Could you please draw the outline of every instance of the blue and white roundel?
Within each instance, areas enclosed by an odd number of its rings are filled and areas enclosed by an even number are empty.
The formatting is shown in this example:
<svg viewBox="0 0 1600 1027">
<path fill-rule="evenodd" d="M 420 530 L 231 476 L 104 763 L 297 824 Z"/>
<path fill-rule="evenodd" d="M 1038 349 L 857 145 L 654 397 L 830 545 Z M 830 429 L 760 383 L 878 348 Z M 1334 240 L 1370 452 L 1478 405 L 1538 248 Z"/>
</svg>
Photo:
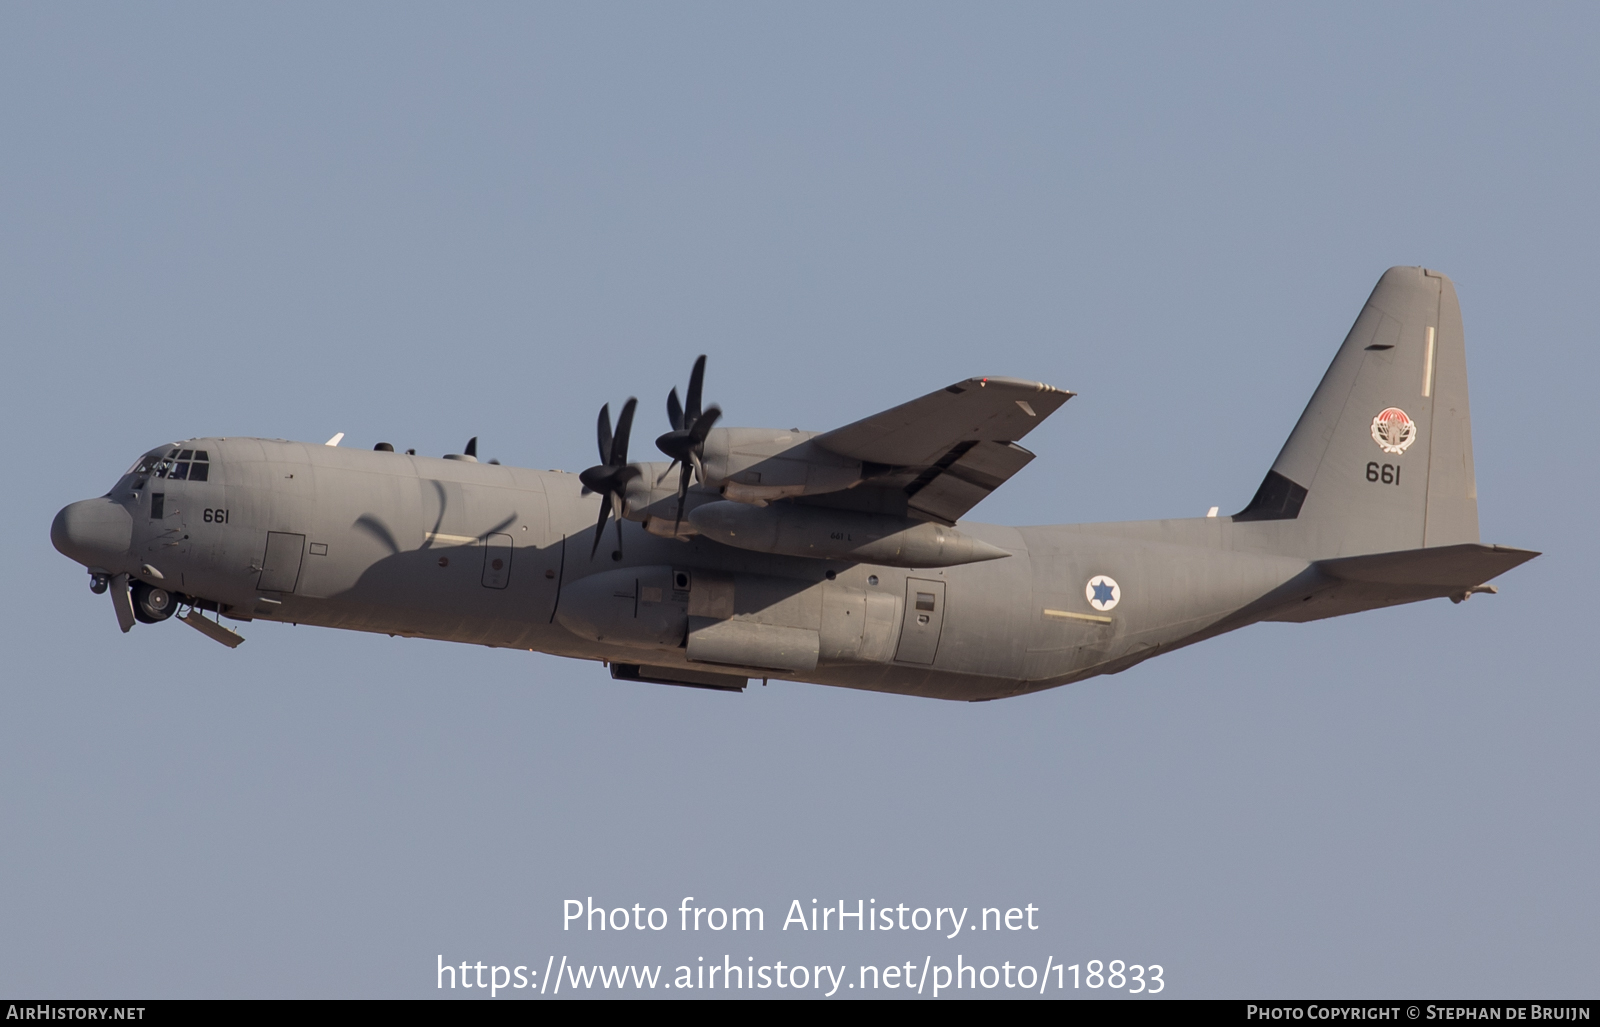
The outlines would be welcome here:
<svg viewBox="0 0 1600 1027">
<path fill-rule="evenodd" d="M 1086 597 L 1093 608 L 1102 612 L 1109 611 L 1117 605 L 1121 597 L 1120 587 L 1114 579 L 1104 575 L 1097 575 L 1088 580 L 1085 591 Z"/>
</svg>

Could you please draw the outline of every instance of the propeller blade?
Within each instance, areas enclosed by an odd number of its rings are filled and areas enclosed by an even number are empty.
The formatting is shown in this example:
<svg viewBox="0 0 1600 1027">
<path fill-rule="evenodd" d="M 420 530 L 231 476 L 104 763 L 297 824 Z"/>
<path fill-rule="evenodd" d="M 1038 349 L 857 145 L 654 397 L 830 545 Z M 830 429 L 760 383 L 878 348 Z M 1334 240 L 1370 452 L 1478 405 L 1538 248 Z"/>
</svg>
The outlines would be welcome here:
<svg viewBox="0 0 1600 1027">
<path fill-rule="evenodd" d="M 720 418 L 722 413 L 718 406 L 712 405 L 696 420 L 690 432 L 697 451 L 701 448 L 710 430 Z"/>
<path fill-rule="evenodd" d="M 635 397 L 630 397 L 626 402 L 618 419 L 615 438 L 612 443 L 609 463 L 613 466 L 621 467 L 627 464 L 627 453 L 632 422 L 637 401 Z"/>
<path fill-rule="evenodd" d="M 599 456 L 601 464 L 608 464 L 613 441 L 609 411 L 609 404 L 604 404 L 600 412 L 597 424 L 597 433 L 599 449 Z"/>
<path fill-rule="evenodd" d="M 681 466 L 677 507 L 674 525 L 674 535 L 677 535 L 681 524 L 686 496 L 689 486 L 690 464 L 684 461 Z"/>
<path fill-rule="evenodd" d="M 466 445 L 463 451 L 464 455 L 476 458 L 477 453 L 477 447 L 478 437 L 473 436 Z"/>
<path fill-rule="evenodd" d="M 705 483 L 706 477 L 703 463 L 698 453 L 692 450 L 689 455 L 695 471 L 698 483 Z"/>
<path fill-rule="evenodd" d="M 703 353 L 695 361 L 692 371 L 686 399 L 685 413 L 688 420 L 687 426 L 692 428 L 701 415 L 701 404 L 702 388 L 706 361 L 706 357 Z"/>
<path fill-rule="evenodd" d="M 591 551 L 591 560 L 597 552 L 599 543 L 603 536 L 604 530 L 611 513 L 611 506 L 603 497 L 600 507 L 599 517 L 596 526 L 596 531 Z"/>
<path fill-rule="evenodd" d="M 670 475 L 674 468 L 678 467 L 681 461 L 675 458 L 669 465 L 667 469 L 660 475 L 656 481 L 657 485 L 661 484 Z"/>
<path fill-rule="evenodd" d="M 667 408 L 670 424 L 673 430 L 683 430 L 683 409 L 679 401 L 675 385 L 669 393 Z"/>
<path fill-rule="evenodd" d="M 579 477 L 586 494 L 590 492 L 605 493 L 608 488 L 609 470 L 608 465 L 594 465 L 581 471 Z"/>
</svg>

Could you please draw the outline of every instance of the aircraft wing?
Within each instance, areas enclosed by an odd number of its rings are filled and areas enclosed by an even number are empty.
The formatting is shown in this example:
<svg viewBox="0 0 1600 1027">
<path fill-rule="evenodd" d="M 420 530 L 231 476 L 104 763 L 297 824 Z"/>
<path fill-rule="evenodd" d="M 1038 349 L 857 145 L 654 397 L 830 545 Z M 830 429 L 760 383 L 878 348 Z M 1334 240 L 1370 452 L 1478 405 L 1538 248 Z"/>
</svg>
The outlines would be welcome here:
<svg viewBox="0 0 1600 1027">
<path fill-rule="evenodd" d="M 1012 378 L 992 377 L 970 379 L 813 438 L 812 443 L 833 453 L 862 461 L 870 473 L 852 497 L 815 496 L 817 504 L 897 512 L 952 524 L 1034 458 L 1034 454 L 1015 443 L 1075 394 L 1045 384 Z"/>
</svg>

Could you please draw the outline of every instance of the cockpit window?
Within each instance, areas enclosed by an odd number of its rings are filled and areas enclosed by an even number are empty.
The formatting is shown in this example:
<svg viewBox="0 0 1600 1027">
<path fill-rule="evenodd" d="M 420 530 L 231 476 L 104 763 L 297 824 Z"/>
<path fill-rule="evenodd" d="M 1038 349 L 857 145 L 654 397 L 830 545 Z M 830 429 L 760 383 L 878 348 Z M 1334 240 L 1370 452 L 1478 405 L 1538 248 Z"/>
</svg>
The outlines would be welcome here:
<svg viewBox="0 0 1600 1027">
<path fill-rule="evenodd" d="M 200 481 L 207 481 L 209 476 L 208 451 L 172 448 L 164 454 L 160 452 L 149 454 L 138 463 L 132 473 L 149 474 L 160 479 Z"/>
</svg>

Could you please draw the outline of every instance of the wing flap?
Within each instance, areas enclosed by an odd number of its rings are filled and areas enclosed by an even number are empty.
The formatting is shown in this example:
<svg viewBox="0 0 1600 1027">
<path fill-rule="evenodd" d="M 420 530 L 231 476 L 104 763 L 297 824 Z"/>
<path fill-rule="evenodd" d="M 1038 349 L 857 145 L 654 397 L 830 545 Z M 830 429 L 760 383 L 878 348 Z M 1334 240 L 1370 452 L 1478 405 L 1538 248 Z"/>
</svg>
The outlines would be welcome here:
<svg viewBox="0 0 1600 1027">
<path fill-rule="evenodd" d="M 1033 453 L 1011 442 L 983 441 L 975 443 L 963 443 L 907 487 L 909 510 L 952 524 L 1035 458 Z"/>
</svg>

